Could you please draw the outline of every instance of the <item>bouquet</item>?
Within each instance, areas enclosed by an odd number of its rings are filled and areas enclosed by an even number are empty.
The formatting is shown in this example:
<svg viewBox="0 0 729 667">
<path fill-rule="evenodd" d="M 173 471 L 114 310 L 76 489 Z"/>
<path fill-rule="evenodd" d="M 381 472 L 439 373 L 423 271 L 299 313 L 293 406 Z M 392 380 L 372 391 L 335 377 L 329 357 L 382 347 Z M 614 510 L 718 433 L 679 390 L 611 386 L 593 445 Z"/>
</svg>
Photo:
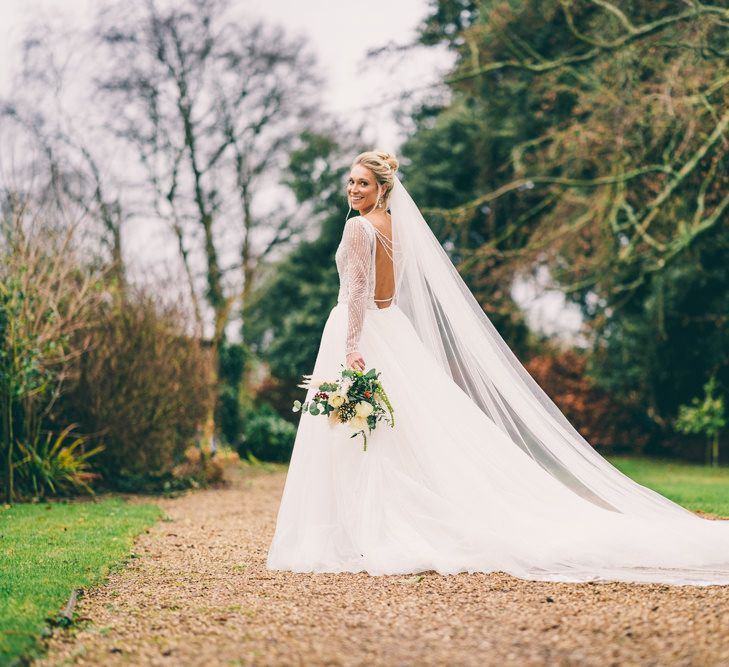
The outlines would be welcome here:
<svg viewBox="0 0 729 667">
<path fill-rule="evenodd" d="M 363 450 L 367 451 L 367 434 L 372 432 L 380 421 L 389 423 L 392 429 L 395 424 L 394 411 L 382 385 L 378 378 L 380 374 L 373 368 L 365 372 L 342 368 L 337 379 L 320 381 L 307 375 L 303 376 L 303 383 L 297 386 L 304 388 L 316 387 L 317 391 L 309 401 L 302 403 L 298 400 L 294 402 L 292 410 L 296 412 L 301 410 L 315 416 L 322 414 L 327 417 L 331 426 L 345 424 L 355 431 L 351 437 L 362 435 L 364 441 Z"/>
</svg>

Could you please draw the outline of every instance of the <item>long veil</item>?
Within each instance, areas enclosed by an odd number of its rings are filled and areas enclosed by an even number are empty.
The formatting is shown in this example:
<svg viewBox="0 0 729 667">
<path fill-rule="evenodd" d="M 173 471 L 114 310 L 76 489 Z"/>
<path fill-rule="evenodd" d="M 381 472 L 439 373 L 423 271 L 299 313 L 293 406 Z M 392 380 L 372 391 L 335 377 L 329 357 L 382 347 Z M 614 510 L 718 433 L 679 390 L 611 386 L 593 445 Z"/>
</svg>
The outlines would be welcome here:
<svg viewBox="0 0 729 667">
<path fill-rule="evenodd" d="M 460 276 L 400 180 L 396 177 L 390 201 L 396 284 L 396 303 L 412 323 L 422 341 L 454 381 L 508 436 L 515 447 L 519 447 L 554 477 L 575 493 L 595 504 L 612 511 L 648 518 L 666 518 L 691 515 L 689 511 L 626 477 L 594 450 L 580 435 L 526 371 L 492 324 Z M 484 447 L 490 446 L 485 437 Z"/>
</svg>

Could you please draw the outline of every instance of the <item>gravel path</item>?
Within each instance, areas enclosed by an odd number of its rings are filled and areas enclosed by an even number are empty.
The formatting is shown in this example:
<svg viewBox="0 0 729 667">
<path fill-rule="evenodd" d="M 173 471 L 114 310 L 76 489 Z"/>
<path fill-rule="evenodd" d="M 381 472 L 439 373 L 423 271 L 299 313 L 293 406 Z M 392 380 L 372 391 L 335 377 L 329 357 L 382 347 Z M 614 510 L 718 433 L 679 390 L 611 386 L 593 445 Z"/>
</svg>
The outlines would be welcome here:
<svg viewBox="0 0 729 667">
<path fill-rule="evenodd" d="M 47 657 L 35 665 L 507 665 L 522 666 L 729 665 L 729 587 L 672 587 L 660 585 L 598 584 L 560 584 L 523 581 L 501 573 L 372 577 L 363 574 L 319 575 L 268 572 L 264 565 L 284 478 L 283 473 L 244 472 L 227 488 L 204 491 L 158 502 L 169 516 L 138 540 L 129 568 L 111 575 L 105 587 L 88 592 L 80 602 L 79 613 L 90 620 L 72 633 L 55 633 Z"/>
</svg>

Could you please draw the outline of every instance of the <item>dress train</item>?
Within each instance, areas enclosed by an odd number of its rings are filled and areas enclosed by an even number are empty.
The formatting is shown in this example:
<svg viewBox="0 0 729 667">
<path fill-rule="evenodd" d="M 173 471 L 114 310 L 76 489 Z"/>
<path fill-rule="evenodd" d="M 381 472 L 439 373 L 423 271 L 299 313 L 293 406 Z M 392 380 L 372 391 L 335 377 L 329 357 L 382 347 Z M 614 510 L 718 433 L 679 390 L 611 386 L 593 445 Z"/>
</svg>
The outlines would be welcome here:
<svg viewBox="0 0 729 667">
<path fill-rule="evenodd" d="M 371 574 L 399 574 L 433 570 L 442 573 L 504 571 L 524 579 L 562 581 L 628 581 L 707 585 L 729 583 L 729 521 L 706 521 L 687 511 L 667 517 L 646 518 L 616 511 L 593 503 L 562 484 L 512 442 L 436 362 L 399 306 L 367 310 L 359 336 L 359 349 L 369 368 L 376 367 L 395 410 L 396 428 L 380 423 L 369 439 L 366 453 L 346 426 L 330 426 L 326 417 L 302 414 L 273 539 L 268 556 L 268 568 L 306 572 L 367 572 Z M 313 373 L 315 379 L 334 378 L 341 369 L 349 322 L 347 302 L 339 302 L 331 311 L 324 329 Z"/>
</svg>

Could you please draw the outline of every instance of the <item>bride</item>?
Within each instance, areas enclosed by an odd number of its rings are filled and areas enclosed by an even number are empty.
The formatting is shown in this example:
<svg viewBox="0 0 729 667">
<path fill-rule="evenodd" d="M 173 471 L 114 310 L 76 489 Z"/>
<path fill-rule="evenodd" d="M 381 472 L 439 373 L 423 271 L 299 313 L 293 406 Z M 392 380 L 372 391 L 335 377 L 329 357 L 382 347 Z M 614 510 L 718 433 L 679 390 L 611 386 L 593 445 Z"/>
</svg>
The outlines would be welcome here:
<svg viewBox="0 0 729 667">
<path fill-rule="evenodd" d="M 623 581 L 683 584 L 729 584 L 729 522 L 702 519 L 660 495 L 630 480 L 594 451 L 530 377 L 491 324 L 450 261 L 397 176 L 398 160 L 388 152 L 368 151 L 355 158 L 346 187 L 350 206 L 361 214 L 347 220 L 335 257 L 340 281 L 338 301 L 327 318 L 313 372 L 317 379 L 335 378 L 344 363 L 354 369 L 376 368 L 395 410 L 396 427 L 379 426 L 369 438 L 366 453 L 345 427 L 331 427 L 325 419 L 302 413 L 267 564 L 269 568 L 305 572 L 367 572 L 374 575 L 412 573 L 431 570 L 441 573 L 505 571 L 523 579 L 561 581 Z M 307 399 L 317 390 L 312 382 Z"/>
</svg>

